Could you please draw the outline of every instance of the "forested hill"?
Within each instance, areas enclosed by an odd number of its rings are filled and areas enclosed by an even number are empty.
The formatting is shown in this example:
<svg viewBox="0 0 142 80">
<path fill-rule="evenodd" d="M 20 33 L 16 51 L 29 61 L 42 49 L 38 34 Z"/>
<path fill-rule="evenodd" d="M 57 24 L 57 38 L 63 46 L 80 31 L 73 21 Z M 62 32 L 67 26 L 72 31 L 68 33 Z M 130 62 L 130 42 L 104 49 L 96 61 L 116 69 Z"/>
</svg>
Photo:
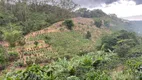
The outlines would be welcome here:
<svg viewBox="0 0 142 80">
<path fill-rule="evenodd" d="M 44 0 L 39 1 L 35 0 L 34 0 L 30 2 L 27 0 L 20 0 L 16 2 L 17 1 L 12 0 L 4 1 L 6 0 L 1 0 L 0 3 L 0 31 L 5 32 L 13 31 L 14 30 L 21 31 L 23 35 L 27 34 L 31 32 L 39 30 L 49 26 L 54 23 L 65 19 L 70 18 L 74 16 L 70 11 L 64 8 L 59 7 L 61 6 L 48 5 L 48 3 L 52 3 L 51 2 L 47 0 L 45 3 Z"/>
<path fill-rule="evenodd" d="M 43 29 L 51 25 L 56 22 L 71 18 L 76 17 L 93 18 L 94 20 L 99 22 L 102 21 L 101 24 L 110 29 L 115 31 L 117 30 L 128 29 L 126 30 L 130 29 L 130 25 L 132 25 L 127 21 L 119 18 L 114 14 L 112 14 L 108 15 L 101 10 L 96 9 L 92 10 L 89 10 L 85 8 L 81 8 L 75 11 L 74 9 L 77 7 L 77 4 L 76 4 L 70 0 L 70 2 L 66 2 L 66 4 L 62 3 L 59 3 L 48 0 L 45 2 L 44 0 L 38 1 L 30 1 L 20 0 L 16 2 L 11 1 L 13 0 L 6 1 L 2 0 L 0 3 L 0 32 L 4 33 L 6 32 L 17 31 L 23 35 L 25 35 L 31 32 L 32 32 Z"/>
<path fill-rule="evenodd" d="M 88 10 L 84 8 L 80 8 L 79 10 L 76 10 L 77 4 L 73 2 L 75 0 L 0 0 L 0 80 L 142 80 L 142 37 L 136 35 L 135 33 L 127 31 L 126 30 L 132 29 L 129 22 L 125 20 L 119 18 L 113 14 L 109 15 L 98 9 L 92 10 Z"/>
<path fill-rule="evenodd" d="M 106 27 L 114 31 L 123 30 L 129 30 L 132 28 L 130 27 L 131 23 L 127 20 L 125 20 L 117 17 L 117 15 L 113 14 L 107 14 L 102 11 L 102 10 L 97 9 L 91 10 L 86 9 L 88 8 L 81 8 L 76 11 L 76 15 L 79 16 L 88 18 L 92 18 L 96 21 L 101 21 L 99 20 L 103 21 L 103 23 L 105 26 Z"/>
</svg>

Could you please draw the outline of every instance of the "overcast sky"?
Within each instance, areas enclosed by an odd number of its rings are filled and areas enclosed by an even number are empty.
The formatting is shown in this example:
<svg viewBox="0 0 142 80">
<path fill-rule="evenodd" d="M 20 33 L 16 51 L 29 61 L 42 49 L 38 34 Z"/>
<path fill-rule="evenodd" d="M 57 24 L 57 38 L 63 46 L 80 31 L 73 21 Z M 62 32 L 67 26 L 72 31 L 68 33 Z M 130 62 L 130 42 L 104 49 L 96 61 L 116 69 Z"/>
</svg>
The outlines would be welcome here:
<svg viewBox="0 0 142 80">
<path fill-rule="evenodd" d="M 101 9 L 108 14 L 110 14 L 114 13 L 119 17 L 127 17 L 131 16 L 142 15 L 142 0 L 73 0 L 82 7 L 85 7 L 91 9 L 97 8 Z"/>
</svg>

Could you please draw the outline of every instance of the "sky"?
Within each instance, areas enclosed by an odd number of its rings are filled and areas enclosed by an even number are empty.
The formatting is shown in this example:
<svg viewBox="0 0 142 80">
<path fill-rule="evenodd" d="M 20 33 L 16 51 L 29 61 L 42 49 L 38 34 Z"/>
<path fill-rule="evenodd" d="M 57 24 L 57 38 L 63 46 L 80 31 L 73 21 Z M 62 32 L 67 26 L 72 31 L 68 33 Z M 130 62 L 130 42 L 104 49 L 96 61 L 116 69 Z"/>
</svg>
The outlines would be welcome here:
<svg viewBox="0 0 142 80">
<path fill-rule="evenodd" d="M 91 9 L 102 9 L 105 13 L 110 14 L 115 14 L 119 17 L 124 18 L 132 16 L 142 16 L 142 0 L 74 0 L 76 3 L 80 5 L 80 7 L 85 7 Z"/>
</svg>

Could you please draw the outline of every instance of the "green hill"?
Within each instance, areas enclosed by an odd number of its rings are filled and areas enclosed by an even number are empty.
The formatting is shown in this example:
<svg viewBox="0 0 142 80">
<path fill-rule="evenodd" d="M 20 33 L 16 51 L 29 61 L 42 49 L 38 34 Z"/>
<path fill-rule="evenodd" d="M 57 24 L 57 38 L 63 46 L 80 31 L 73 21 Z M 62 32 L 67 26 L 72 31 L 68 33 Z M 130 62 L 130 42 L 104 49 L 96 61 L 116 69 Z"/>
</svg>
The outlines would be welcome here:
<svg viewBox="0 0 142 80">
<path fill-rule="evenodd" d="M 76 10 L 77 4 L 74 3 L 73 0 L 57 0 L 19 0 L 14 2 L 11 0 L 0 0 L 0 80 L 141 80 L 142 78 L 142 38 L 136 34 L 130 31 L 138 30 L 131 24 L 139 24 L 136 22 L 130 22 L 119 18 L 114 14 L 108 15 L 101 10 L 96 9 L 94 10 L 90 10 L 83 8 Z"/>
</svg>

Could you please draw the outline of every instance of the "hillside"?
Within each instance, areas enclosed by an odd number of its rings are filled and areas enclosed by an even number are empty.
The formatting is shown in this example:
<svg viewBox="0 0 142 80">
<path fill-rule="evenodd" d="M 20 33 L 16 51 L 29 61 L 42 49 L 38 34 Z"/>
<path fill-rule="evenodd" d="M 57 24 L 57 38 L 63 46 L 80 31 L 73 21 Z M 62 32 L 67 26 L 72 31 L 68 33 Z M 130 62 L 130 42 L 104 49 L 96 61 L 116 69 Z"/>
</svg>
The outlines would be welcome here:
<svg viewBox="0 0 142 80">
<path fill-rule="evenodd" d="M 108 28 L 113 31 L 125 30 L 129 30 L 131 27 L 130 28 L 131 23 L 127 20 L 122 19 L 117 17 L 117 15 L 113 14 L 107 14 L 103 12 L 103 11 L 98 9 L 90 10 L 86 8 L 81 8 L 79 9 L 75 12 L 77 16 L 85 17 L 86 18 L 93 18 L 95 20 L 102 20 L 103 21 L 103 25 L 107 28 Z"/>
<path fill-rule="evenodd" d="M 13 52 L 19 53 L 18 54 L 19 57 L 18 60 L 10 65 L 8 66 L 15 66 L 17 63 L 17 69 L 19 64 L 20 67 L 20 63 L 23 67 L 25 66 L 35 62 L 38 63 L 46 63 L 56 59 L 60 57 L 65 57 L 69 58 L 75 55 L 82 55 L 95 50 L 95 43 L 97 39 L 99 39 L 102 34 L 109 34 L 110 32 L 108 29 L 104 28 L 97 28 L 94 24 L 94 20 L 90 18 L 83 18 L 79 17 L 77 18 L 72 18 L 71 20 L 73 21 L 74 25 L 73 29 L 72 31 L 68 30 L 62 23 L 65 21 L 61 21 L 54 24 L 47 28 L 34 32 L 30 33 L 25 36 L 25 42 L 26 42 L 24 46 L 17 46 L 13 48 L 9 47 L 8 43 L 6 42 L 1 42 L 2 45 L 5 46 L 8 52 L 8 53 Z M 87 32 L 88 30 L 91 34 L 91 40 L 89 40 L 85 38 Z M 35 42 L 37 42 L 37 46 L 36 47 Z"/>
<path fill-rule="evenodd" d="M 129 21 L 119 18 L 114 14 L 105 14 L 102 10 L 94 8 L 94 10 L 90 10 L 86 8 L 78 8 L 82 6 L 77 5 L 74 0 L 0 0 L 0 80 L 142 80 L 142 37 L 133 32 L 133 31 L 141 33 L 141 21 Z M 103 0 L 99 1 L 102 2 Z M 107 8 L 107 2 L 106 5 Z"/>
</svg>

